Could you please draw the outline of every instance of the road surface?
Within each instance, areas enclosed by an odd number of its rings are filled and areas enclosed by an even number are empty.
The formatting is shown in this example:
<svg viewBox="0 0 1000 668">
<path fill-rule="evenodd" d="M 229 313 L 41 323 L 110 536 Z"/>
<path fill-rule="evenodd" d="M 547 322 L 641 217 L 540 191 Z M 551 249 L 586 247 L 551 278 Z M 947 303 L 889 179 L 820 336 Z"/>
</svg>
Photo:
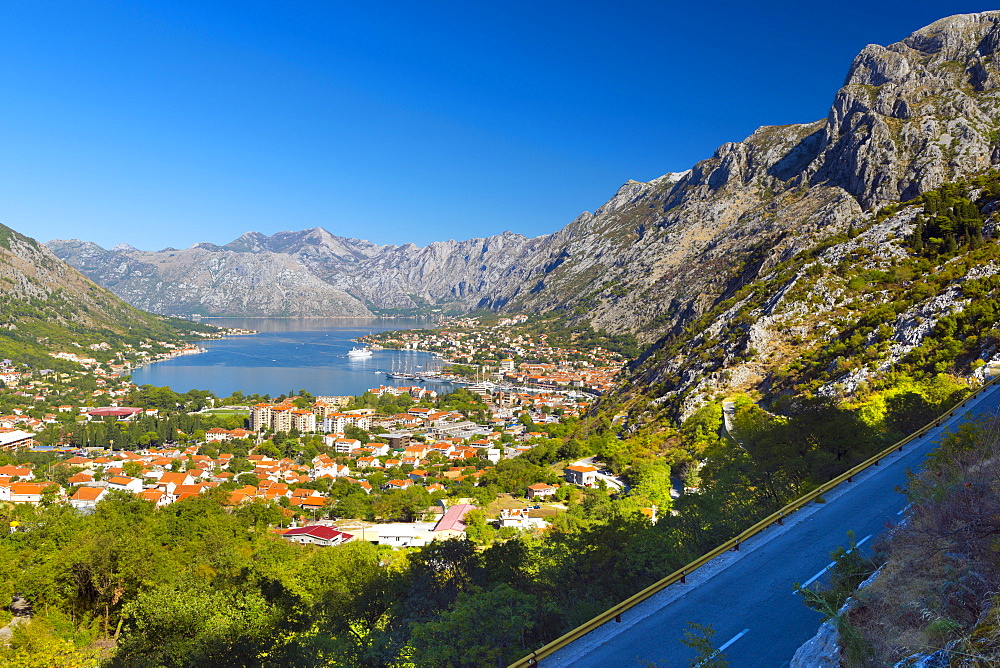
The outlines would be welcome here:
<svg viewBox="0 0 1000 668">
<path fill-rule="evenodd" d="M 896 453 L 828 494 L 826 503 L 813 504 L 799 511 L 783 526 L 772 526 L 742 545 L 739 552 L 730 551 L 687 578 L 687 584 L 676 583 L 623 615 L 621 623 L 610 622 L 539 663 L 542 668 L 568 666 L 583 668 L 617 666 L 689 666 L 695 653 L 680 642 L 689 621 L 710 625 L 716 632 L 713 643 L 717 647 L 727 644 L 724 654 L 731 668 L 759 668 L 787 666 L 797 648 L 816 633 L 823 618 L 807 608 L 793 591 L 794 583 L 806 583 L 821 577 L 834 549 L 848 544 L 848 530 L 867 548 L 888 527 L 901 520 L 907 501 L 898 490 L 907 483 L 906 471 L 918 469 L 944 431 L 980 414 L 995 414 L 1000 404 L 1000 386 L 995 386 L 970 403 L 966 412 L 952 417 L 948 422 L 907 445 L 903 453 Z"/>
</svg>

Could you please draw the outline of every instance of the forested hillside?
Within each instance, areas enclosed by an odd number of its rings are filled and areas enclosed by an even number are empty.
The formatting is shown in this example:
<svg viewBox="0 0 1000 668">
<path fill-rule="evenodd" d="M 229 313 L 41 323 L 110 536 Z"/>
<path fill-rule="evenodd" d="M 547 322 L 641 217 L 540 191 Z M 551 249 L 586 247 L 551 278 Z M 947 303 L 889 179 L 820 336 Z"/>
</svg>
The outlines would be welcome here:
<svg viewBox="0 0 1000 668">
<path fill-rule="evenodd" d="M 34 240 L 4 226 L 0 227 L 0 357 L 41 368 L 57 366 L 62 363 L 47 356 L 50 351 L 75 351 L 91 345 L 105 343 L 116 351 L 125 346 L 137 347 L 141 343 L 151 341 L 177 341 L 190 339 L 192 334 L 212 332 L 216 328 L 187 321 L 148 314 L 131 307 L 106 289 L 98 286 L 57 258 L 45 247 Z"/>
</svg>

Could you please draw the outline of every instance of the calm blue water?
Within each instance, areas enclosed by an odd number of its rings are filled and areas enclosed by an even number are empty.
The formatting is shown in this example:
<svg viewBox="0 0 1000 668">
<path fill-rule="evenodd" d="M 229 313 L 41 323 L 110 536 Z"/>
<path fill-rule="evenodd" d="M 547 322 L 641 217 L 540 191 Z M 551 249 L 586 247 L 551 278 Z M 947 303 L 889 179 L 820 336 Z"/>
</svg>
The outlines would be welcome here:
<svg viewBox="0 0 1000 668">
<path fill-rule="evenodd" d="M 304 389 L 315 395 L 359 395 L 368 389 L 382 385 L 414 385 L 414 381 L 389 379 L 375 372 L 397 369 L 419 372 L 418 365 L 439 367 L 441 362 L 427 352 L 378 350 L 369 358 L 347 358 L 346 353 L 357 344 L 351 340 L 369 333 L 434 326 L 431 321 L 412 319 L 367 319 L 211 318 L 203 321 L 213 325 L 257 330 L 260 334 L 209 341 L 200 344 L 209 352 L 185 356 L 135 369 L 132 374 L 133 382 L 141 385 L 168 386 L 179 393 L 194 389 L 213 391 L 218 397 L 225 397 L 237 390 L 274 396 Z M 444 383 L 424 383 L 430 390 L 449 391 L 451 386 Z"/>
</svg>

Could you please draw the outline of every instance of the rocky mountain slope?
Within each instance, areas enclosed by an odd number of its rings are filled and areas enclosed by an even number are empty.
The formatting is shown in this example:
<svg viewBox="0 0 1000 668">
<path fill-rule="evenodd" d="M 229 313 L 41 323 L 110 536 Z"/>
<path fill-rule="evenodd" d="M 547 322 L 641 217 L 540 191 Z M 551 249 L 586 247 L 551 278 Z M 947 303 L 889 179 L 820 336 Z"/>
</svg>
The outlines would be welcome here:
<svg viewBox="0 0 1000 668">
<path fill-rule="evenodd" d="M 122 244 L 107 251 L 94 243 L 73 241 L 50 241 L 48 246 L 59 256 L 136 307 L 152 312 L 168 315 L 310 316 L 315 315 L 358 316 L 370 315 L 370 311 L 357 299 L 318 278 L 292 255 L 280 252 L 256 251 L 228 251 L 209 244 L 199 244 L 184 250 L 168 249 L 158 252 L 144 252 Z"/>
<path fill-rule="evenodd" d="M 193 331 L 206 331 L 213 328 L 185 321 L 174 320 L 140 312 L 60 260 L 45 246 L 0 224 L 0 356 L 18 361 L 51 365 L 56 364 L 46 353 L 53 350 L 67 350 L 90 344 L 107 343 L 113 347 L 118 343 L 138 344 L 146 340 L 177 341 L 187 338 Z"/>
<path fill-rule="evenodd" d="M 123 248 L 104 251 L 75 242 L 51 242 L 55 252 L 131 301 L 162 313 L 195 309 L 199 312 L 262 314 L 270 305 L 248 299 L 245 276 L 273 265 L 283 266 L 285 283 L 320 279 L 313 289 L 352 297 L 327 302 L 340 308 L 395 307 L 424 303 L 530 311 L 562 310 L 570 322 L 589 323 L 600 330 L 632 332 L 651 345 L 643 373 L 672 392 L 698 383 L 677 380 L 678 373 L 696 378 L 707 370 L 672 366 L 661 351 L 691 338 L 695 322 L 720 331 L 733 327 L 726 313 L 750 285 L 763 285 L 785 264 L 852 230 L 868 228 L 880 208 L 988 169 L 1000 162 L 1000 11 L 944 18 L 887 47 L 869 45 L 855 58 L 826 118 L 806 124 L 762 127 L 744 141 L 726 144 L 690 170 L 645 183 L 629 182 L 595 213 L 585 213 L 556 233 L 530 240 L 513 233 L 461 242 L 439 242 L 426 247 L 382 246 L 334 236 L 320 229 L 265 237 L 251 233 L 222 248 L 202 244 L 188 250 L 145 253 Z M 859 238 L 865 249 L 878 250 L 884 239 L 875 232 Z M 200 280 L 187 279 L 183 291 L 175 281 L 200 266 L 208 266 Z M 886 234 L 907 234 L 902 220 Z"/>
</svg>

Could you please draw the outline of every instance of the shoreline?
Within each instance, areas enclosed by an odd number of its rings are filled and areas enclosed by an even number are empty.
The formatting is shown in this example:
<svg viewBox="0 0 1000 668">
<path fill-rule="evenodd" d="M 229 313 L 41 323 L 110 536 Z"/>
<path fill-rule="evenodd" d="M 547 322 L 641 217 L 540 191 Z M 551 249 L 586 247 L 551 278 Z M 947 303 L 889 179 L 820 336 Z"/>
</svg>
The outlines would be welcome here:
<svg viewBox="0 0 1000 668">
<path fill-rule="evenodd" d="M 185 315 L 183 316 L 169 316 L 195 321 L 218 319 L 267 319 L 336 320 L 360 320 L 385 319 L 389 320 L 402 319 L 414 319 L 419 320 L 426 319 L 431 320 L 440 316 L 422 315 L 382 315 L 360 316 L 283 316 L 258 315 L 254 316 L 244 315 L 204 316 Z"/>
</svg>

